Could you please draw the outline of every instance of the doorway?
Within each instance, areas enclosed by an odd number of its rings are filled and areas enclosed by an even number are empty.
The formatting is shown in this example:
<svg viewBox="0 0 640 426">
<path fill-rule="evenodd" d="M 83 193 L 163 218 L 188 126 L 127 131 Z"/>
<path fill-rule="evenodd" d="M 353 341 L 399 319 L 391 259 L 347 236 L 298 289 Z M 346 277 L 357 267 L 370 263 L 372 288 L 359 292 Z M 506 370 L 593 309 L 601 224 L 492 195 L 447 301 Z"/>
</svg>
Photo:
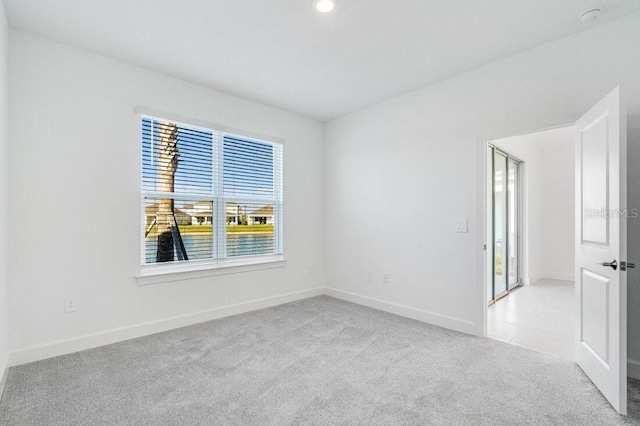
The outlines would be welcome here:
<svg viewBox="0 0 640 426">
<path fill-rule="evenodd" d="M 486 145 L 487 183 L 487 216 L 486 311 L 486 336 L 514 345 L 574 360 L 575 311 L 573 274 L 574 262 L 575 202 L 574 136 L 572 126 L 494 140 Z"/>
</svg>

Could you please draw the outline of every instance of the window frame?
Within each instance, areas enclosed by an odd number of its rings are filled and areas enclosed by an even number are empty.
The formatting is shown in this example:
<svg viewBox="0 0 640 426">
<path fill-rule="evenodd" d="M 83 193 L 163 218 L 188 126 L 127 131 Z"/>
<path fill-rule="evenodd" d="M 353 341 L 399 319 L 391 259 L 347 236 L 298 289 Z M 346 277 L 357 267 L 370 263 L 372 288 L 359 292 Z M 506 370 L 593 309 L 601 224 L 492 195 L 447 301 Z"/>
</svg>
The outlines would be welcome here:
<svg viewBox="0 0 640 426">
<path fill-rule="evenodd" d="M 145 285 L 225 274 L 284 267 L 286 263 L 284 255 L 284 150 L 285 144 L 283 139 L 254 133 L 200 120 L 183 117 L 173 114 L 141 107 L 135 107 L 135 114 L 138 130 L 139 176 L 140 212 L 139 216 L 140 232 L 140 246 L 139 271 L 136 276 L 139 285 Z M 215 213 L 212 219 L 213 226 L 218 223 L 224 224 L 224 232 L 214 232 L 212 239 L 214 250 L 210 259 L 203 259 L 145 264 L 145 200 L 149 198 L 167 198 L 168 193 L 153 191 L 144 191 L 142 183 L 142 121 L 145 118 L 170 121 L 180 125 L 198 128 L 214 133 L 212 150 L 214 182 L 211 194 L 203 195 L 172 193 L 170 198 L 192 201 L 212 201 Z M 226 203 L 223 186 L 223 157 L 221 148 L 224 143 L 224 136 L 229 136 L 273 144 L 280 147 L 274 150 L 274 178 L 275 182 L 273 198 L 262 197 L 233 198 L 233 201 L 248 202 L 264 202 L 274 204 L 274 254 L 269 254 L 226 258 Z M 217 139 L 215 133 L 221 136 Z"/>
</svg>

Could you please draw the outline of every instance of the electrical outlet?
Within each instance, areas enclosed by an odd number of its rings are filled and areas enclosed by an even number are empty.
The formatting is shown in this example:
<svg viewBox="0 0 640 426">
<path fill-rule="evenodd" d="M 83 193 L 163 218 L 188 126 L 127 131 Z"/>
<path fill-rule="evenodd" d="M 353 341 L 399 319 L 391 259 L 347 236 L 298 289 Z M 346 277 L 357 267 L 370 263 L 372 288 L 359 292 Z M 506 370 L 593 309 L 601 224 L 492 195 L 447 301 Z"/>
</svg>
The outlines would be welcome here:
<svg viewBox="0 0 640 426">
<path fill-rule="evenodd" d="M 389 284 L 390 282 L 390 275 L 388 273 L 384 273 L 383 276 L 383 280 L 382 280 L 384 284 Z"/>
<path fill-rule="evenodd" d="M 308 275 L 313 275 L 314 273 L 314 271 L 313 264 L 309 264 L 308 269 Z"/>
<path fill-rule="evenodd" d="M 366 280 L 368 281 L 372 281 L 373 279 L 373 273 L 371 271 L 367 271 L 366 274 Z"/>
<path fill-rule="evenodd" d="M 77 296 L 66 296 L 64 299 L 64 311 L 65 313 L 76 312 L 77 310 Z"/>
</svg>

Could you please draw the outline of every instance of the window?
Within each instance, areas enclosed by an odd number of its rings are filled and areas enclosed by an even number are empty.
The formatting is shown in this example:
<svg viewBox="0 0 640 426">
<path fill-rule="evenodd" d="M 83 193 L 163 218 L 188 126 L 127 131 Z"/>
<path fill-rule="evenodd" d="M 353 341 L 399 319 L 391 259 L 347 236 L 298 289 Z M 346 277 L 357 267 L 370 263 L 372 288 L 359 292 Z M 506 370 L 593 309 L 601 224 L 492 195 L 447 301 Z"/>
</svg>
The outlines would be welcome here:
<svg viewBox="0 0 640 426">
<path fill-rule="evenodd" d="M 143 236 L 142 265 L 177 264 L 183 265 L 224 266 L 229 264 L 261 262 L 282 254 L 282 220 L 283 216 L 282 179 L 283 148 L 282 144 L 144 115 L 142 119 L 142 160 Z"/>
</svg>

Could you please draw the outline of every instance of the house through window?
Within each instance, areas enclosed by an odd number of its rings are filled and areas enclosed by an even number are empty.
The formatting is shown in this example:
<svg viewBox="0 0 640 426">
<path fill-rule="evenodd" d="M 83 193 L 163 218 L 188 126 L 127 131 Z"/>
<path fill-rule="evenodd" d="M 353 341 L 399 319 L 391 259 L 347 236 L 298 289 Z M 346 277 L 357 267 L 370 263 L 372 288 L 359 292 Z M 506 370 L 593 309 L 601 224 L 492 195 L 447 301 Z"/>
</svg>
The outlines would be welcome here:
<svg viewBox="0 0 640 426">
<path fill-rule="evenodd" d="M 246 257 L 262 257 L 282 254 L 282 172 L 283 150 L 282 144 L 144 115 L 141 120 L 142 130 L 142 194 L 144 206 L 142 217 L 144 238 L 142 263 L 146 265 L 173 262 L 218 263 L 225 260 Z"/>
</svg>

